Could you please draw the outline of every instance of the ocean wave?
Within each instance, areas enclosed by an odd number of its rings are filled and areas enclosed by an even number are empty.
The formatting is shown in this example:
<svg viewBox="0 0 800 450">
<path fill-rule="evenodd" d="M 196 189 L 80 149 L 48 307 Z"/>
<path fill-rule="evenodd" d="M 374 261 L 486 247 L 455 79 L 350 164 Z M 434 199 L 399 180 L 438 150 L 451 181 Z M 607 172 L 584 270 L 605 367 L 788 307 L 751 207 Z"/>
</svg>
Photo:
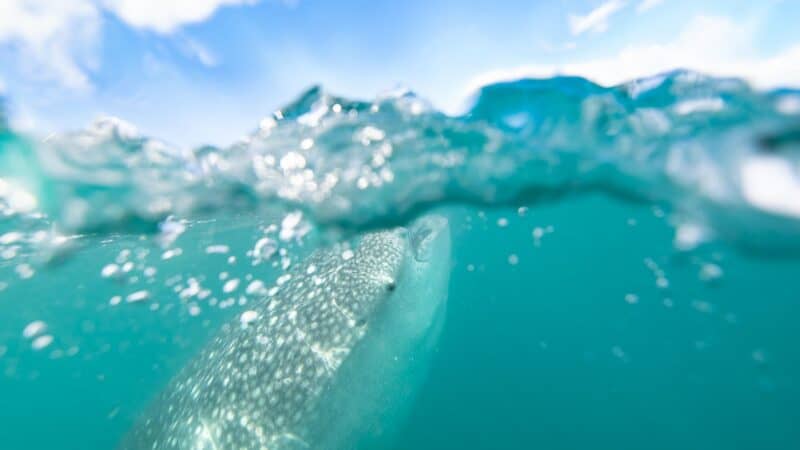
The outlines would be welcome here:
<svg viewBox="0 0 800 450">
<path fill-rule="evenodd" d="M 676 226 L 676 246 L 687 249 L 715 236 L 739 244 L 742 248 L 795 253 L 800 247 L 800 90 L 756 91 L 742 80 L 715 78 L 688 71 L 676 71 L 605 88 L 577 76 L 519 80 L 485 86 L 475 93 L 471 107 L 461 116 L 447 116 L 410 91 L 397 91 L 369 101 L 348 100 L 314 87 L 262 121 L 251 134 L 226 147 L 179 148 L 139 134 L 135 127 L 117 118 L 101 118 L 85 130 L 38 139 L 0 125 L 0 215 L 6 218 L 0 227 L 10 233 L 24 220 L 37 220 L 64 235 L 91 232 L 159 232 L 168 218 L 194 219 L 224 212 L 301 210 L 315 225 L 357 230 L 400 223 L 437 204 L 472 203 L 493 206 L 529 204 L 581 192 L 600 191 L 636 201 L 654 202 L 666 210 Z"/>
</svg>

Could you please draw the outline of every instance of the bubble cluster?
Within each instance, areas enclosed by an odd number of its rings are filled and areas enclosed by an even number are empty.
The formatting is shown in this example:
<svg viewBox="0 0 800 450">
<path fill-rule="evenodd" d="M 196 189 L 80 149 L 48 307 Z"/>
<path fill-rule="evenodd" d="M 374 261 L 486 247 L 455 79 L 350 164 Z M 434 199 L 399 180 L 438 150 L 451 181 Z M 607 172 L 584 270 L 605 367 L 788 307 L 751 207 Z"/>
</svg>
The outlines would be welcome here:
<svg viewBox="0 0 800 450">
<path fill-rule="evenodd" d="M 719 236 L 749 245 L 800 249 L 798 187 L 796 137 L 796 92 L 757 92 L 743 81 L 714 78 L 687 71 L 676 71 L 607 88 L 573 77 L 500 83 L 481 87 L 464 116 L 447 116 L 434 110 L 409 91 L 396 91 L 367 102 L 339 98 L 316 86 L 260 123 L 255 131 L 230 146 L 178 149 L 139 134 L 134 127 L 118 119 L 102 118 L 83 131 L 50 136 L 44 143 L 32 143 L 15 134 L 6 151 L 26 161 L 26 167 L 0 167 L 0 212 L 8 217 L 44 213 L 66 231 L 140 231 L 157 233 L 167 259 L 178 254 L 171 246 L 186 229 L 188 220 L 213 210 L 285 212 L 272 236 L 253 249 L 252 259 L 269 260 L 277 241 L 290 241 L 308 232 L 307 221 L 322 225 L 360 227 L 380 223 L 400 223 L 410 214 L 433 205 L 452 201 L 496 205 L 513 205 L 573 192 L 598 191 L 660 203 L 653 214 L 676 221 L 676 247 L 689 250 L 710 237 Z M 754 228 L 763 228 L 790 239 L 791 246 L 752 239 Z M 0 246 L 11 245 L 19 236 L 3 231 Z M 538 244 L 549 228 L 540 226 L 532 232 Z M 207 251 L 223 253 L 223 244 L 211 244 Z M 733 207 L 744 214 L 725 214 Z"/>
</svg>

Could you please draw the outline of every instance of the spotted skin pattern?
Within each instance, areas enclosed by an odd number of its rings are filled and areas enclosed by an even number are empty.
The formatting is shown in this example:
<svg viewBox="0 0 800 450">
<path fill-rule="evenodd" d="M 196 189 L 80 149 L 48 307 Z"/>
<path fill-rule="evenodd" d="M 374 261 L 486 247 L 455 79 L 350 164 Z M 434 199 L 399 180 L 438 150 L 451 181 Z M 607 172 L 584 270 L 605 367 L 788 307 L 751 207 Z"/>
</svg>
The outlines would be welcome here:
<svg viewBox="0 0 800 450">
<path fill-rule="evenodd" d="M 318 448 L 313 439 L 314 430 L 309 428 L 315 421 L 319 403 L 333 384 L 339 368 L 368 333 L 372 319 L 391 298 L 413 251 L 409 231 L 402 229 L 367 234 L 351 249 L 345 243 L 317 251 L 290 272 L 287 280 L 271 289 L 268 295 L 253 307 L 257 315 L 253 320 L 245 322 L 237 320 L 227 324 L 208 346 L 174 378 L 121 443 L 120 450 L 232 450 L 269 450 Z"/>
</svg>

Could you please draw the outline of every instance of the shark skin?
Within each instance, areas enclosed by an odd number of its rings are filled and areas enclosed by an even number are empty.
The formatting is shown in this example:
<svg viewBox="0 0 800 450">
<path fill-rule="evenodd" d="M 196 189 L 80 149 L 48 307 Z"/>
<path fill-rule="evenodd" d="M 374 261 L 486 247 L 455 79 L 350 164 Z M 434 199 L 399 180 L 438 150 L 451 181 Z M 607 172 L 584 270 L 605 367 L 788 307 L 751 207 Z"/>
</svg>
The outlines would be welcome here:
<svg viewBox="0 0 800 450">
<path fill-rule="evenodd" d="M 343 243 L 313 253 L 264 298 L 253 305 L 248 322 L 239 318 L 223 326 L 218 335 L 170 381 L 120 443 L 119 450 L 268 450 L 378 448 L 388 445 L 407 415 L 419 386 L 423 381 L 444 319 L 451 263 L 450 232 L 446 218 L 426 215 L 405 228 L 366 234 L 351 247 Z"/>
</svg>

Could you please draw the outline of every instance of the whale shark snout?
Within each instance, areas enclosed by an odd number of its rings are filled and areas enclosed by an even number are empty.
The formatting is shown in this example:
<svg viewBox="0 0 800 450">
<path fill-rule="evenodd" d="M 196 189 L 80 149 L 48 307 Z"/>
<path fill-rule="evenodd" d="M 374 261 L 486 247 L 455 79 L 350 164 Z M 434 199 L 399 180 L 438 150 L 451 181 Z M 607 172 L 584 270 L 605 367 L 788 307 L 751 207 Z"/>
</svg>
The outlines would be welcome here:
<svg viewBox="0 0 800 450">
<path fill-rule="evenodd" d="M 449 228 L 447 219 L 441 216 L 426 216 L 419 219 L 413 223 L 408 232 L 410 245 L 416 260 L 422 262 L 429 261 L 433 255 L 437 248 L 436 244 L 445 241 L 449 241 Z"/>
</svg>

